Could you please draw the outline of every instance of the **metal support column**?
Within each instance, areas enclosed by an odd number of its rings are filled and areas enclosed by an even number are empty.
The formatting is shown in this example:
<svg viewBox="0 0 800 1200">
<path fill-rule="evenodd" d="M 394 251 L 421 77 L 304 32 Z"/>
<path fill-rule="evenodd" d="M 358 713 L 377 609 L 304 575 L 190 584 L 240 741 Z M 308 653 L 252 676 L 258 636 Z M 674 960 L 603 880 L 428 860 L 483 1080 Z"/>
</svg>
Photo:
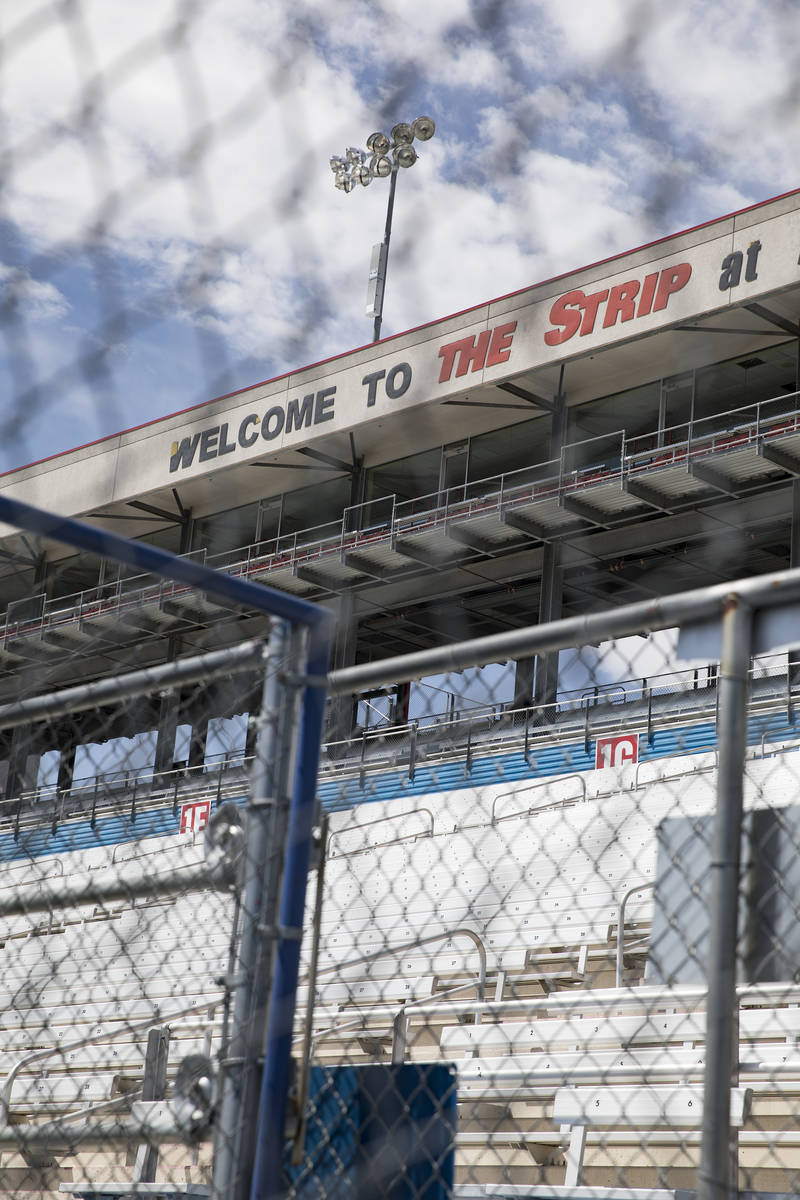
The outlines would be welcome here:
<svg viewBox="0 0 800 1200">
<path fill-rule="evenodd" d="M 191 722 L 191 730 L 187 764 L 189 768 L 198 768 L 204 765 L 208 733 L 209 715 L 205 713 L 194 716 Z"/>
<path fill-rule="evenodd" d="M 731 1089 L 738 1080 L 739 1039 L 736 988 L 736 968 L 744 763 L 746 746 L 748 681 L 751 652 L 752 611 L 732 595 L 723 616 L 717 733 L 719 758 L 716 809 L 712 841 L 709 928 L 706 1060 L 701 1158 L 698 1174 L 698 1200 L 728 1200 L 737 1192 L 736 1141 L 730 1118 Z"/>
<path fill-rule="evenodd" d="M 161 693 L 160 700 L 154 768 L 154 784 L 159 787 L 164 783 L 166 774 L 172 771 L 175 757 L 175 747 L 178 719 L 178 695 L 171 691 Z"/>
<path fill-rule="evenodd" d="M 540 600 L 539 623 L 544 624 L 560 619 L 562 612 L 562 586 L 561 547 L 559 543 L 548 543 L 544 548 L 542 570 Z M 537 656 L 533 698 L 534 707 L 553 706 L 556 700 L 558 679 L 558 651 Z M 552 720 L 553 713 L 551 708 L 550 713 L 544 715 Z"/>
<path fill-rule="evenodd" d="M 5 799 L 9 800 L 20 795 L 28 784 L 26 768 L 29 753 L 31 749 L 31 730 L 27 727 L 17 727 L 12 732 L 5 786 Z"/>
<path fill-rule="evenodd" d="M 525 708 L 532 702 L 537 707 L 554 703 L 557 689 L 558 669 L 558 653 L 542 654 L 535 659 L 525 659 L 517 661 L 514 688 L 514 708 Z M 545 543 L 543 555 L 538 622 L 542 624 L 561 618 L 562 606 L 562 574 L 560 562 L 561 554 L 560 542 Z M 564 368 L 562 364 L 559 380 L 558 394 L 554 397 L 555 407 L 552 413 L 549 444 L 549 456 L 552 461 L 560 456 L 565 437 L 566 417 L 566 399 L 564 391 Z"/>
<path fill-rule="evenodd" d="M 800 567 L 800 479 L 795 478 L 792 482 L 792 500 L 790 534 L 790 568 Z M 789 650 L 787 659 L 788 681 L 788 694 L 790 698 L 790 709 L 793 708 L 791 701 L 794 692 L 800 689 L 800 653 L 796 650 Z"/>
<path fill-rule="evenodd" d="M 356 660 L 358 625 L 354 616 L 355 595 L 347 590 L 340 596 L 336 624 L 336 633 L 332 656 L 333 668 L 341 668 L 354 665 Z M 352 696 L 341 695 L 332 698 L 329 710 L 329 724 L 327 740 L 334 743 L 344 741 L 351 737 L 356 721 L 357 704 Z M 354 450 L 350 494 L 350 506 L 351 510 L 364 503 L 366 475 L 363 465 L 363 458 L 357 457 Z"/>
<path fill-rule="evenodd" d="M 71 791 L 72 786 L 77 747 L 74 741 L 60 747 L 60 758 L 57 777 L 57 789 L 59 793 Z"/>
</svg>

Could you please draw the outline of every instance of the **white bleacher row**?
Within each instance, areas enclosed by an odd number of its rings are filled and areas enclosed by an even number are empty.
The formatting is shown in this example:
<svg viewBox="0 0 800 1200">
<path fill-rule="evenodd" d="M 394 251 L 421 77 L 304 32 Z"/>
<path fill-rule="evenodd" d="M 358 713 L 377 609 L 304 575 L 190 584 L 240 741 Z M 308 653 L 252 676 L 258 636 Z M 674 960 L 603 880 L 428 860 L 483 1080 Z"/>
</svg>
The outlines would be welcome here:
<svg viewBox="0 0 800 1200">
<path fill-rule="evenodd" d="M 618 921 L 620 901 L 632 888 L 644 886 L 626 908 L 626 923 L 645 932 L 650 922 L 660 820 L 706 814 L 715 806 L 715 756 L 709 753 L 586 774 L 586 797 L 569 778 L 527 784 L 469 787 L 447 794 L 371 804 L 332 816 L 332 853 L 327 866 L 320 964 L 330 972 L 318 981 L 316 1062 L 389 1056 L 392 1017 L 403 1005 L 412 1024 L 407 1050 L 411 1058 L 456 1060 L 459 1079 L 458 1179 L 475 1183 L 531 1183 L 540 1168 L 551 1183 L 564 1179 L 564 1154 L 571 1137 L 552 1120 L 557 1089 L 580 1082 L 611 1089 L 667 1084 L 672 1091 L 701 1083 L 705 1064 L 705 1017 L 699 992 L 681 1000 L 680 989 L 638 987 L 598 991 L 609 974 L 578 967 L 578 950 L 589 948 L 597 964 L 608 963 L 609 936 Z M 740 1050 L 743 1079 L 753 1095 L 753 1123 L 742 1132 L 743 1159 L 759 1186 L 791 1191 L 790 1174 L 800 1168 L 800 1058 L 799 989 L 777 985 L 743 1007 Z M 587 1135 L 587 1169 L 594 1183 L 619 1181 L 625 1173 L 651 1188 L 666 1178 L 672 1186 L 694 1186 L 699 1137 L 655 1122 L 634 1130 L 617 1124 Z M 476 933 L 486 946 L 490 997 L 504 994 L 493 987 L 494 978 L 540 981 L 528 1000 L 499 1005 L 475 1024 L 475 1002 L 438 1003 L 448 986 L 477 976 L 478 954 L 467 939 L 447 935 L 458 928 Z M 746 807 L 789 804 L 797 791 L 800 763 L 792 751 L 747 763 Z M 409 942 L 439 933 L 443 941 L 413 948 Z M 357 959 L 394 946 L 404 949 L 359 963 Z"/>
<path fill-rule="evenodd" d="M 462 938 L 343 968 L 340 964 L 426 936 L 467 927 L 480 937 L 486 948 L 488 970 L 520 972 L 538 958 L 561 948 L 608 943 L 609 931 L 616 925 L 621 897 L 633 886 L 654 882 L 656 848 L 655 827 L 665 815 L 708 811 L 713 803 L 712 776 L 688 773 L 708 764 L 709 756 L 692 756 L 679 783 L 654 781 L 633 790 L 634 768 L 610 769 L 590 773 L 586 799 L 577 799 L 574 777 L 554 777 L 546 790 L 541 784 L 496 784 L 392 802 L 379 802 L 332 815 L 331 854 L 326 869 L 326 892 L 320 960 L 321 981 L 330 970 L 342 982 L 352 981 L 366 1000 L 365 980 L 380 982 L 371 999 L 389 998 L 393 980 L 458 975 L 477 970 L 477 950 Z M 628 921 L 649 922 L 651 896 L 645 892 L 632 898 L 627 911 Z"/>
<path fill-rule="evenodd" d="M 533 982 L 543 1004 L 600 1002 L 592 960 L 606 964 L 620 900 L 629 888 L 654 881 L 657 822 L 667 816 L 707 813 L 713 806 L 713 756 L 689 756 L 644 766 L 586 773 L 586 798 L 576 799 L 575 778 L 554 778 L 548 787 L 509 783 L 367 805 L 332 815 L 332 852 L 327 867 L 316 1025 L 318 1035 L 342 1019 L 383 1005 L 386 1030 L 400 1005 L 432 999 L 448 988 L 475 981 L 479 958 L 472 942 L 451 932 L 468 928 L 486 947 L 491 996 L 497 994 L 497 979 L 508 973 Z M 172 904 L 75 905 L 48 918 L 15 918 L 3 923 L 0 1074 L 4 1075 L 26 1052 L 77 1040 L 90 1033 L 105 1038 L 89 1047 L 58 1052 L 22 1073 L 14 1086 L 11 1111 L 22 1114 L 74 1109 L 135 1086 L 140 1073 L 147 1026 L 191 1005 L 195 1013 L 170 1023 L 174 1039 L 171 1070 L 188 1047 L 206 1046 L 218 1027 L 221 990 L 216 980 L 226 970 L 231 901 L 195 893 Z M 668 1030 L 649 1029 L 654 1044 L 630 1048 L 630 1024 L 595 1040 L 586 1021 L 587 1044 L 555 1042 L 553 1078 L 540 1079 L 547 1047 L 524 1042 L 529 1021 L 455 1025 L 452 1014 L 424 1018 L 429 1035 L 409 1042 L 411 1055 L 458 1056 L 464 1098 L 524 1104 L 524 1095 L 551 1097 L 557 1078 L 596 1057 L 598 1070 L 627 1070 L 632 1079 L 651 1068 Z M 156 839 L 7 867 L 1 884 L 13 887 L 39 876 L 87 872 L 134 859 L 163 868 L 202 858 L 202 841 Z M 783 802 L 797 788 L 792 763 L 775 757 L 749 764 L 748 805 Z M 343 1054 L 368 1059 L 381 1040 L 361 1046 L 333 1037 L 324 1043 L 326 1061 Z M 674 1047 L 670 1061 L 681 1071 L 701 1069 L 698 1045 Z M 647 928 L 652 897 L 645 890 L 627 908 L 631 925 Z M 442 941 L 343 967 L 352 959 L 435 935 Z M 605 994 L 610 1022 L 630 994 L 646 997 L 647 988 Z M 474 1035 L 506 1038 L 505 1043 L 459 1048 L 458 1035 Z M 559 1135 L 545 1115 L 526 1135 L 546 1141 Z M 780 1037 L 778 998 L 770 1007 L 774 1045 Z M 699 1030 L 684 1013 L 668 1027 Z M 481 1147 L 472 1143 L 470 1153 L 478 1164 Z M 778 1062 L 779 1049 L 770 1049 L 767 1059 Z M 561 996 L 557 988 L 582 988 Z"/>
<path fill-rule="evenodd" d="M 233 901 L 220 893 L 194 891 L 173 900 L 70 904 L 51 914 L 14 917 L 0 921 L 0 1085 L 17 1063 L 32 1058 L 14 1081 L 10 1107 L 15 1119 L 58 1114 L 110 1099 L 141 1084 L 148 1027 L 170 1024 L 170 1075 L 187 1052 L 209 1052 L 212 1036 L 219 1032 L 222 993 L 220 978 L 227 968 Z M 172 842 L 159 838 L 11 864 L 3 870 L 1 885 L 10 889 L 44 880 L 52 887 L 61 875 L 83 874 L 89 883 L 93 873 L 114 866 L 124 878 L 125 871 L 162 871 L 195 864 L 204 857 L 202 838 L 183 837 Z M 88 1038 L 96 1039 L 88 1045 L 74 1045 Z"/>
<path fill-rule="evenodd" d="M 403 999 L 407 980 L 442 979 L 477 971 L 478 955 L 465 938 L 446 940 L 449 931 L 468 928 L 480 937 L 486 949 L 488 972 L 519 972 L 536 965 L 544 973 L 555 951 L 607 944 L 618 919 L 620 901 L 631 888 L 644 886 L 626 906 L 626 924 L 649 926 L 656 861 L 656 827 L 665 817 L 707 814 L 714 807 L 714 754 L 702 754 L 586 773 L 586 799 L 576 799 L 575 777 L 553 777 L 545 789 L 541 783 L 496 784 L 403 800 L 377 802 L 332 814 L 320 961 L 320 985 L 333 974 L 341 985 L 352 981 L 354 1000 Z M 748 761 L 745 803 L 751 807 L 786 802 L 800 783 L 800 764 L 793 754 Z M 414 949 L 408 943 L 439 933 L 444 941 Z M 381 955 L 368 964 L 356 960 L 401 946 L 402 953 Z"/>
</svg>

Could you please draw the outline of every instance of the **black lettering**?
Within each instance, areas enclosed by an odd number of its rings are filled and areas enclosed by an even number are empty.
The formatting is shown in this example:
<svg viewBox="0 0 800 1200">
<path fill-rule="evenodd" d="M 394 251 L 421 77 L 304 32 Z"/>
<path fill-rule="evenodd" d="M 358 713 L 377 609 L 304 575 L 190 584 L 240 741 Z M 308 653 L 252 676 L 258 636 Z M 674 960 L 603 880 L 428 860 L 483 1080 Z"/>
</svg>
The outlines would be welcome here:
<svg viewBox="0 0 800 1200">
<path fill-rule="evenodd" d="M 298 429 L 311 424 L 314 398 L 313 393 L 303 396 L 302 403 L 296 399 L 290 400 L 287 406 L 286 427 L 286 432 L 290 433 L 293 429 Z"/>
<path fill-rule="evenodd" d="M 213 427 L 203 431 L 201 435 L 199 456 L 198 461 L 202 462 L 216 457 L 218 452 L 217 447 L 217 443 L 220 431 L 219 427 Z"/>
<path fill-rule="evenodd" d="M 234 452 L 236 448 L 236 443 L 228 441 L 228 423 L 223 423 L 220 428 L 219 450 L 218 451 L 219 455 L 228 454 Z"/>
<path fill-rule="evenodd" d="M 254 430 L 247 432 L 248 426 L 259 424 L 259 418 L 257 414 L 250 414 L 244 418 L 239 428 L 238 437 L 239 444 L 244 448 L 248 448 L 255 444 L 258 438 L 258 431 Z"/>
<path fill-rule="evenodd" d="M 278 436 L 282 431 L 284 426 L 285 416 L 283 408 L 276 406 L 268 410 L 261 423 L 261 436 L 266 440 L 272 440 Z"/>
<path fill-rule="evenodd" d="M 191 437 L 184 437 L 181 441 L 172 443 L 170 462 L 170 473 L 174 472 L 180 468 L 185 468 L 191 466 L 200 438 L 200 433 L 196 433 Z"/>
<path fill-rule="evenodd" d="M 746 253 L 745 281 L 750 282 L 757 279 L 757 259 L 762 246 L 761 241 L 757 240 L 750 244 Z"/>
<path fill-rule="evenodd" d="M 385 370 L 381 370 L 366 374 L 362 380 L 362 385 L 368 386 L 367 399 L 367 406 L 374 406 L 376 400 L 377 384 L 386 374 Z"/>
<path fill-rule="evenodd" d="M 387 397 L 391 399 L 395 399 L 401 397 L 408 389 L 410 385 L 412 376 L 411 368 L 408 363 L 402 362 L 394 366 L 390 371 L 387 377 L 385 386 Z"/>
<path fill-rule="evenodd" d="M 723 260 L 721 266 L 722 273 L 719 282 L 719 290 L 724 292 L 740 283 L 743 256 L 740 251 L 734 251 L 727 255 Z"/>
<path fill-rule="evenodd" d="M 334 419 L 335 414 L 332 410 L 334 404 L 334 400 L 336 389 L 335 385 L 321 390 L 317 393 L 314 414 L 314 424 Z"/>
</svg>

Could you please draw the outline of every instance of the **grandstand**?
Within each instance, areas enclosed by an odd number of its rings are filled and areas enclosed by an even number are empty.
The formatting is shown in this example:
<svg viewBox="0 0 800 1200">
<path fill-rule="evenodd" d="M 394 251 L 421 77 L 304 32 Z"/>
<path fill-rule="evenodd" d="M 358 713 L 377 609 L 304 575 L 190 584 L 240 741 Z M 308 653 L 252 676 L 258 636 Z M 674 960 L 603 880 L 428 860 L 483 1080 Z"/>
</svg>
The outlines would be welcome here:
<svg viewBox="0 0 800 1200">
<path fill-rule="evenodd" d="M 0 491 L 330 607 L 339 621 L 333 669 L 800 563 L 800 280 L 796 271 L 800 191 L 404 334 L 6 475 Z M 459 1078 L 456 1196 L 551 1196 L 622 1185 L 653 1198 L 695 1186 L 706 1035 L 702 929 L 673 978 L 664 905 L 677 904 L 666 874 L 670 821 L 685 820 L 703 841 L 716 783 L 717 652 L 685 666 L 668 637 L 639 638 L 504 664 L 478 673 L 387 685 L 331 700 L 319 792 L 330 821 L 317 970 L 306 938 L 300 1001 L 314 1000 L 310 1061 L 316 1064 L 454 1060 Z M 5 1123 L 123 1112 L 148 1090 L 150 1030 L 169 1032 L 159 1088 L 168 1089 L 185 1054 L 215 1055 L 225 1034 L 232 900 L 199 892 L 3 919 Z M 0 813 L 1 893 L 54 874 L 83 879 L 110 865 L 192 865 L 210 811 L 246 793 L 259 689 L 249 678 L 100 705 L 48 723 L 0 730 L 5 769 Z M 265 634 L 264 613 L 5 529 L 0 564 L 0 700 L 9 701 Z M 798 974 L 783 962 L 783 977 L 740 979 L 739 1080 L 735 1093 L 740 1183 L 753 1191 L 796 1192 L 800 1167 Z M 783 814 L 797 793 L 796 658 L 776 653 L 755 660 L 747 738 L 747 809 Z M 0 1186 L 22 1191 L 130 1176 L 135 1145 L 106 1151 L 62 1138 L 51 1154 L 23 1153 L 1 1128 Z M 209 1183 L 209 1145 L 162 1148 L 162 1163 L 198 1196 Z"/>
</svg>

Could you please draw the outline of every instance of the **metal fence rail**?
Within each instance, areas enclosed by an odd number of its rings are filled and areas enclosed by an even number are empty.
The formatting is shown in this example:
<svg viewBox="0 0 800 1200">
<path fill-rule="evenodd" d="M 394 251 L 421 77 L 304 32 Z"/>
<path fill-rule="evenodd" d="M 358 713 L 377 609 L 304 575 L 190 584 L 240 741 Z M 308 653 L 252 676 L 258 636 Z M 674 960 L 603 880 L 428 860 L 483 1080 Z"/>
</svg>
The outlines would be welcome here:
<svg viewBox="0 0 800 1200">
<path fill-rule="evenodd" d="M 302 909 L 315 809 L 316 779 L 330 635 L 330 617 L 316 607 L 142 544 L 0 498 L 0 518 L 42 537 L 146 571 L 192 611 L 212 604 L 261 616 L 262 638 L 188 657 L 173 633 L 165 662 L 128 673 L 114 664 L 125 631 L 106 628 L 34 655 L 27 669 L 17 669 L 17 700 L 0 707 L 0 730 L 7 756 L 4 811 L 0 819 L 0 913 L 3 919 L 5 1040 L 0 1135 L 8 1167 L 3 1178 L 11 1191 L 56 1186 L 80 1194 L 168 1193 L 242 1200 L 250 1196 L 258 1151 L 287 1096 L 273 1081 L 286 1073 L 293 1016 L 297 949 L 282 890 Z M 63 664 L 88 682 L 58 690 L 48 681 L 64 677 Z M 223 773 L 219 763 L 246 762 L 248 769 Z M 188 761 L 175 769 L 181 736 Z M 276 1006 L 272 990 L 291 997 Z"/>
<path fill-rule="evenodd" d="M 800 572 L 785 572 L 333 672 L 330 690 L 345 695 L 442 674 L 453 691 L 465 688 L 461 672 L 477 666 L 593 646 L 602 680 L 602 650 L 635 633 L 650 634 L 648 654 L 661 645 L 664 673 L 685 671 L 689 692 L 696 659 L 719 661 L 713 702 L 703 716 L 712 726 L 711 745 L 700 750 L 676 737 L 659 759 L 638 758 L 647 745 L 647 706 L 629 706 L 626 725 L 588 725 L 571 771 L 548 769 L 547 744 L 559 740 L 558 723 L 536 728 L 539 779 L 520 750 L 487 738 L 470 762 L 456 721 L 437 726 L 436 755 L 393 768 L 376 752 L 337 766 L 340 783 L 323 781 L 322 795 L 332 808 L 321 909 L 306 933 L 315 940 L 300 991 L 314 1006 L 310 1039 L 296 1031 L 301 1097 L 307 1097 L 286 1189 L 290 1195 L 332 1195 L 351 1179 L 345 1162 L 331 1163 L 342 1132 L 326 1107 L 331 1090 L 342 1089 L 341 1070 L 454 1063 L 458 1093 L 452 1190 L 462 1200 L 493 1195 L 584 1196 L 599 1187 L 630 1195 L 675 1194 L 682 1189 L 718 1199 L 738 1189 L 794 1195 L 800 1175 L 800 1059 L 794 1053 L 797 999 L 794 882 L 799 833 L 797 737 L 759 745 L 754 734 L 762 669 L 753 681 L 751 658 L 798 644 Z M 679 628 L 678 652 L 657 631 Z M 373 1118 L 359 1110 L 363 1138 Z M 448 734 L 460 765 L 447 759 Z"/>
</svg>

